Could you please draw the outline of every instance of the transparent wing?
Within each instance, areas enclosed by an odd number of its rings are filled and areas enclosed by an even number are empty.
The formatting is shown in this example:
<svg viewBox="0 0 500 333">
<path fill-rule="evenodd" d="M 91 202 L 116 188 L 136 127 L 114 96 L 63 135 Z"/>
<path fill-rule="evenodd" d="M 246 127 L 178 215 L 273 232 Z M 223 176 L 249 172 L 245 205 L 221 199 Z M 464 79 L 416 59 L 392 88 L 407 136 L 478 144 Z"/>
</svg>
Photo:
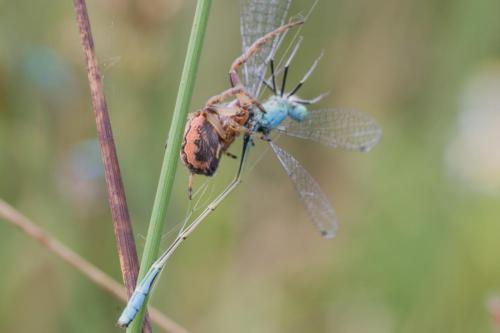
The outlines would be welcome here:
<svg viewBox="0 0 500 333">
<path fill-rule="evenodd" d="M 334 238 L 337 227 L 337 219 L 333 208 L 315 180 L 300 164 L 297 160 L 272 142 L 269 142 L 272 148 L 292 182 L 304 205 L 312 221 L 316 226 L 324 238 Z"/>
<path fill-rule="evenodd" d="M 242 39 L 242 47 L 244 53 L 257 39 L 283 25 L 289 9 L 292 0 L 240 0 L 241 6 L 240 26 Z M 276 38 L 273 43 L 269 43 L 260 49 L 245 65 L 243 69 L 243 81 L 246 87 L 254 96 L 258 96 L 262 83 L 262 79 L 266 70 L 266 61 L 271 52 L 277 48 L 280 38 Z"/>
<path fill-rule="evenodd" d="M 375 120 L 361 112 L 338 109 L 326 109 L 320 110 L 310 111 L 308 115 L 303 121 L 299 122 L 289 119 L 277 128 L 277 131 L 287 135 L 315 141 L 326 145 L 333 148 L 341 148 L 347 150 L 367 152 L 371 150 L 380 140 L 382 134 L 382 130 Z"/>
</svg>

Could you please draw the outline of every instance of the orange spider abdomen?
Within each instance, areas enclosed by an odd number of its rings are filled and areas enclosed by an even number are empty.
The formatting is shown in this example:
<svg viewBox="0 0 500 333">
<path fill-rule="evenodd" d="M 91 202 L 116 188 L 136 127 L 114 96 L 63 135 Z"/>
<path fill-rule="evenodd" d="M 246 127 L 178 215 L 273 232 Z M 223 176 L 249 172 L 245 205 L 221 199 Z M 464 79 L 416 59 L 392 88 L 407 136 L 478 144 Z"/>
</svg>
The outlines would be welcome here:
<svg viewBox="0 0 500 333">
<path fill-rule="evenodd" d="M 203 112 L 199 111 L 191 115 L 186 125 L 181 151 L 181 159 L 186 166 L 192 173 L 201 174 L 208 176 L 212 176 L 215 172 L 219 163 L 222 146 L 219 136 L 215 129 L 207 120 Z"/>
</svg>

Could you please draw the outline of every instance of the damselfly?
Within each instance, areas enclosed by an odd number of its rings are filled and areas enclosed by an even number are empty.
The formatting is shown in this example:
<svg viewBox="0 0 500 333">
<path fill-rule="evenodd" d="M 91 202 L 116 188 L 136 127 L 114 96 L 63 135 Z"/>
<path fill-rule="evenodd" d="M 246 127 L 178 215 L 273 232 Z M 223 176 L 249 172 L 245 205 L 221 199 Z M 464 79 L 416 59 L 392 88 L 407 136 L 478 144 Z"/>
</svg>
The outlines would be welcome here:
<svg viewBox="0 0 500 333">
<path fill-rule="evenodd" d="M 300 45 L 300 41 L 296 44 L 284 65 L 275 69 L 274 56 L 284 38 L 278 36 L 299 22 L 284 24 L 292 0 L 241 0 L 241 30 L 243 49 L 243 55 L 236 59 L 230 69 L 230 77 L 233 88 L 209 100 L 204 108 L 191 116 L 186 130 L 181 157 L 192 173 L 211 175 L 216 171 L 221 156 L 240 133 L 244 133 L 243 148 L 239 167 L 235 178 L 223 192 L 217 196 L 193 222 L 181 230 L 178 236 L 166 251 L 157 260 L 139 283 L 118 321 L 119 325 L 125 327 L 133 320 L 145 301 L 156 279 L 170 257 L 177 248 L 191 233 L 226 197 L 239 184 L 246 155 L 254 134 L 258 131 L 269 144 L 293 183 L 310 217 L 325 238 L 330 238 L 334 236 L 337 226 L 334 210 L 317 183 L 295 158 L 288 154 L 271 140 L 269 134 L 274 131 L 301 138 L 313 140 L 332 147 L 365 152 L 374 147 L 380 139 L 382 131 L 373 119 L 359 112 L 332 109 L 309 111 L 308 107 L 318 102 L 323 96 L 308 100 L 299 98 L 296 94 L 314 70 L 319 60 L 316 60 L 304 77 L 290 92 L 285 93 L 289 66 Z M 273 95 L 263 103 L 258 102 L 264 85 L 271 89 Z M 235 101 L 224 105 L 219 103 L 230 97 L 236 97 Z M 243 64 L 243 79 L 241 83 L 237 71 Z M 276 84 L 278 72 L 283 73 L 280 87 Z M 265 78 L 269 65 L 271 78 Z"/>
</svg>

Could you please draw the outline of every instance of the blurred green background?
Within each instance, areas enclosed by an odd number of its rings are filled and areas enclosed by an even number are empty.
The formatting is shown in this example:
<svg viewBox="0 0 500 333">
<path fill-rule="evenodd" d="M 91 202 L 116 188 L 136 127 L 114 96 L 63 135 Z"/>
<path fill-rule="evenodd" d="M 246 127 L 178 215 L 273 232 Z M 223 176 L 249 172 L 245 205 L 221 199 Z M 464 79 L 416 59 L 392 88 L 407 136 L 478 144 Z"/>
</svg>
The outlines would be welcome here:
<svg viewBox="0 0 500 333">
<path fill-rule="evenodd" d="M 246 175 L 243 184 L 176 253 L 157 286 L 152 303 L 193 332 L 492 332 L 496 329 L 486 304 L 500 292 L 500 2 L 496 0 L 387 0 L 375 1 L 321 0 L 303 31 L 305 41 L 292 67 L 291 80 L 299 79 L 323 48 L 326 56 L 300 95 L 308 98 L 330 89 L 331 93 L 320 105 L 361 109 L 376 118 L 385 130 L 381 143 L 369 155 L 334 151 L 319 145 L 282 137 L 278 142 L 297 157 L 318 181 L 333 202 L 341 223 L 338 235 L 333 241 L 322 240 L 310 223 L 278 161 L 258 141 L 249 165 L 261 159 Z M 121 279 L 102 173 L 85 69 L 71 1 L 0 1 L 0 196 L 117 280 Z M 142 250 L 195 5 L 195 0 L 88 1 L 96 48 L 103 73 L 110 112 L 138 248 Z M 123 305 L 88 281 L 85 277 L 7 223 L 0 220 L 0 332 L 121 332 L 114 325 Z M 194 111 L 209 97 L 227 88 L 227 67 L 240 52 L 238 1 L 214 0 L 192 106 Z M 183 220 L 188 208 L 186 169 L 179 167 L 163 248 L 168 245 L 168 232 Z M 229 180 L 237 165 L 232 159 L 225 159 L 217 176 L 208 183 L 205 201 Z M 294 0 L 292 15 L 310 8 L 311 0 Z M 206 180 L 198 176 L 195 186 L 199 188 Z"/>
</svg>

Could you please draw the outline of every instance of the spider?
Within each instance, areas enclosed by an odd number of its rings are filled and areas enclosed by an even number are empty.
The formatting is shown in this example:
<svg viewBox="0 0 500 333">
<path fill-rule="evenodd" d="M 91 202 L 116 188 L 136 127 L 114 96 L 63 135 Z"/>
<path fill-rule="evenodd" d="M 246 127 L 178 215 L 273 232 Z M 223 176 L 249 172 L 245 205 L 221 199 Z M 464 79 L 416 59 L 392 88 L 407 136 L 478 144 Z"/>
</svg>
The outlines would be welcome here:
<svg viewBox="0 0 500 333">
<path fill-rule="evenodd" d="M 212 176 L 218 168 L 220 158 L 224 154 L 236 159 L 236 156 L 226 151 L 240 134 L 250 135 L 251 131 L 246 126 L 251 114 L 252 107 L 257 107 L 264 115 L 266 111 L 261 103 L 248 92 L 241 82 L 238 73 L 240 67 L 248 61 L 258 50 L 275 37 L 296 26 L 303 24 L 303 21 L 294 21 L 282 26 L 258 39 L 240 56 L 232 63 L 229 73 L 231 88 L 209 99 L 203 108 L 189 114 L 184 134 L 180 155 L 183 162 L 190 172 L 188 184 L 188 195 L 191 200 L 193 179 L 195 174 L 201 174 L 207 176 Z M 221 104 L 231 98 L 235 98 L 227 104 Z"/>
</svg>

